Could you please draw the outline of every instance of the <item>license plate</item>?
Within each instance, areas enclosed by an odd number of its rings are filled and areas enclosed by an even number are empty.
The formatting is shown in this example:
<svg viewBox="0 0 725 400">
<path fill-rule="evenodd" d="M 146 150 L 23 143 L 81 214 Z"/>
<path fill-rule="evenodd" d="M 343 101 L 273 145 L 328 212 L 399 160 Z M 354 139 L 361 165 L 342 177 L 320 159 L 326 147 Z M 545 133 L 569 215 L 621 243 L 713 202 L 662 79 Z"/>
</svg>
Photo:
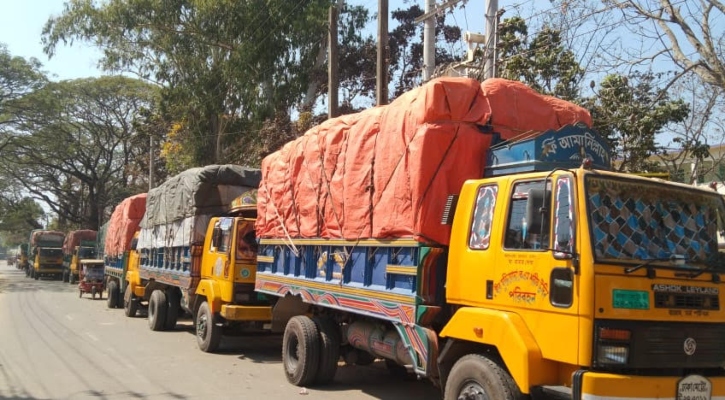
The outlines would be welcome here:
<svg viewBox="0 0 725 400">
<path fill-rule="evenodd" d="M 711 382 L 705 377 L 698 375 L 690 375 L 683 378 L 677 383 L 677 393 L 676 400 L 711 400 L 712 388 Z"/>
</svg>

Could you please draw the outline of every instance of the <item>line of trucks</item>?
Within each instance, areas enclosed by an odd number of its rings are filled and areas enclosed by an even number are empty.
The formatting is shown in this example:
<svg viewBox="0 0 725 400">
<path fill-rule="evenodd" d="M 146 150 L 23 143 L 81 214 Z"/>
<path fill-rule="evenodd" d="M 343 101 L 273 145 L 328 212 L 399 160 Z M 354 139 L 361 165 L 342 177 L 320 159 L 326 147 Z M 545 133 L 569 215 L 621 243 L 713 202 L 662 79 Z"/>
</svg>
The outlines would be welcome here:
<svg viewBox="0 0 725 400">
<path fill-rule="evenodd" d="M 289 382 L 303 387 L 332 382 L 340 361 L 363 366 L 381 358 L 392 371 L 427 378 L 440 388 L 444 400 L 495 399 L 725 399 L 725 314 L 721 289 L 725 258 L 718 250 L 718 235 L 725 227 L 723 198 L 711 190 L 611 171 L 610 144 L 591 129 L 590 113 L 576 105 L 539 94 L 519 83 L 493 78 L 482 83 L 464 78 L 438 78 L 402 96 L 391 104 L 329 120 L 265 158 L 259 170 L 230 164 L 188 169 L 146 193 L 131 196 L 119 204 L 98 235 L 98 256 L 104 259 L 108 308 L 122 308 L 129 318 L 145 308 L 150 330 L 172 330 L 183 313 L 192 316 L 199 349 L 214 353 L 223 335 L 239 332 L 282 333 L 282 367 Z M 31 275 L 64 274 L 59 241 L 50 232 L 30 240 Z M 86 238 L 70 244 L 80 258 Z M 66 275 L 74 280 L 72 257 Z M 44 251 L 52 240 L 59 252 Z"/>
</svg>

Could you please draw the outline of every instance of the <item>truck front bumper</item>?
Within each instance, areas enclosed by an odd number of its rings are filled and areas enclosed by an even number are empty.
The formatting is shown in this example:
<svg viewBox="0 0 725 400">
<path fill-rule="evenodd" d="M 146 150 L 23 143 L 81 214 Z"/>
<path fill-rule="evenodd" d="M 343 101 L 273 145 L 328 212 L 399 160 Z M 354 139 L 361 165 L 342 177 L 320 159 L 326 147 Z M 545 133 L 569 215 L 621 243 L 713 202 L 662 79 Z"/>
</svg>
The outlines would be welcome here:
<svg viewBox="0 0 725 400">
<path fill-rule="evenodd" d="M 725 400 L 725 377 L 705 377 L 698 375 L 690 375 L 683 377 L 661 377 L 633 376 L 587 371 L 578 371 L 574 376 L 573 400 L 592 400 L 677 400 L 681 399 L 702 400 Z"/>
</svg>

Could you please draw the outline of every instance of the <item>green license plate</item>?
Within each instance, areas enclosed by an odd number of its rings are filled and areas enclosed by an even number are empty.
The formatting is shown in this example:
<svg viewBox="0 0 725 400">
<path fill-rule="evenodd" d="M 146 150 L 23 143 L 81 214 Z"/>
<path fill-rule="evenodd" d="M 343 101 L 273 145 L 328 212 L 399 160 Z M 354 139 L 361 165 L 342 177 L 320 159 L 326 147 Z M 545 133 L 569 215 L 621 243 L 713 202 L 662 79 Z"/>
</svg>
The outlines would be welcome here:
<svg viewBox="0 0 725 400">
<path fill-rule="evenodd" d="M 613 308 L 626 309 L 642 309 L 644 310 L 649 309 L 649 292 L 647 291 L 624 290 L 620 289 L 613 289 Z"/>
</svg>

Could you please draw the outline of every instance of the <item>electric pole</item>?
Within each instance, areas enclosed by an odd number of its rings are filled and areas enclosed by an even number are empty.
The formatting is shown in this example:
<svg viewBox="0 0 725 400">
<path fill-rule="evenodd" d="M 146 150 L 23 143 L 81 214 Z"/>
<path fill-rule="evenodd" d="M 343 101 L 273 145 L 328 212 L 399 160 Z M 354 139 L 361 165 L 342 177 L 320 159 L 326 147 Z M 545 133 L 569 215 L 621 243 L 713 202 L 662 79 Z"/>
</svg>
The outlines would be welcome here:
<svg viewBox="0 0 725 400">
<path fill-rule="evenodd" d="M 487 0 L 486 5 L 486 29 L 485 33 L 486 43 L 484 58 L 485 56 L 484 73 L 484 79 L 492 78 L 495 77 L 495 59 L 497 30 L 496 28 L 498 17 L 497 13 L 498 11 L 498 0 Z"/>
<path fill-rule="evenodd" d="M 336 6 L 332 5 L 329 10 L 329 28 L 328 41 L 329 45 L 328 60 L 328 118 L 333 118 L 338 116 L 338 88 L 339 84 L 338 67 L 338 10 Z"/>
<path fill-rule="evenodd" d="M 435 8 L 435 0 L 425 0 L 425 15 L 429 16 L 425 19 L 423 35 L 424 39 L 423 48 L 423 71 L 422 78 L 424 82 L 430 80 L 435 70 L 435 45 L 436 37 L 435 30 L 436 14 L 433 12 Z"/>
<path fill-rule="evenodd" d="M 388 103 L 388 70 L 387 59 L 388 37 L 388 0 L 378 0 L 378 33 L 377 52 L 376 97 L 377 105 L 383 105 Z"/>
</svg>

